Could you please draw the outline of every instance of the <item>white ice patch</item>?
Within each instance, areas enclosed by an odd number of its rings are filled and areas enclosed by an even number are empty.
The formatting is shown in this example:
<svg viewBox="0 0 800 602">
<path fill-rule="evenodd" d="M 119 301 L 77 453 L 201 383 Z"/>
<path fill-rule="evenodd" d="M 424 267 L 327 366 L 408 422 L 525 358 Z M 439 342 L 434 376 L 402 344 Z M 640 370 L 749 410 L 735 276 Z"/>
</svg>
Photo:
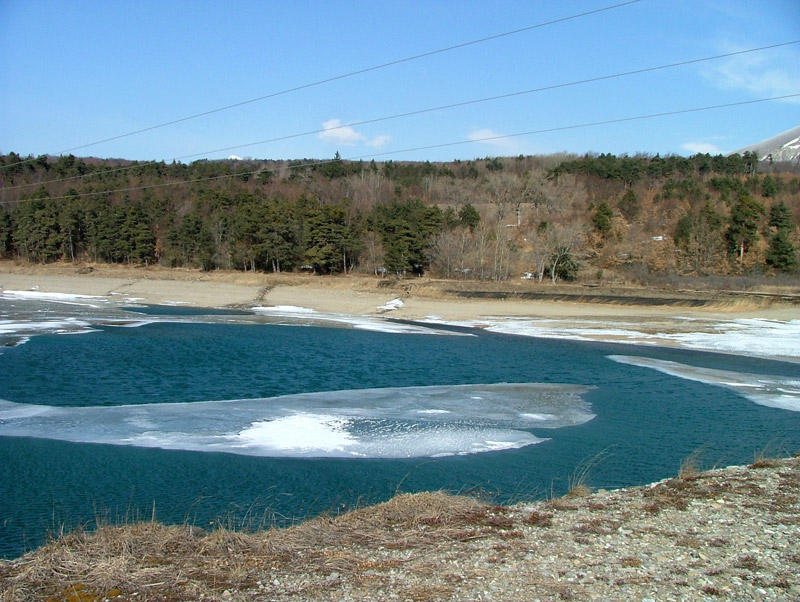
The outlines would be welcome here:
<svg viewBox="0 0 800 602">
<path fill-rule="evenodd" d="M 739 319 L 715 324 L 711 332 L 699 332 L 668 334 L 662 335 L 664 339 L 675 341 L 683 347 L 739 354 L 778 357 L 800 357 L 800 320 L 783 321 L 760 319 Z"/>
<path fill-rule="evenodd" d="M 23 419 L 41 415 L 50 412 L 53 408 L 49 406 L 45 406 L 28 404 L 17 404 L 0 400 L 0 425 L 9 421 Z"/>
<path fill-rule="evenodd" d="M 550 420 L 554 418 L 554 416 L 547 414 L 527 413 L 523 415 L 530 420 L 541 421 L 545 421 Z"/>
<path fill-rule="evenodd" d="M 429 316 L 425 322 L 432 324 L 443 324 L 474 328 L 479 327 L 492 332 L 514 335 L 565 340 L 618 342 L 641 345 L 659 345 L 676 346 L 690 349 L 764 357 L 800 358 L 800 320 L 785 321 L 761 319 L 711 320 L 703 318 L 679 318 L 687 327 L 685 332 L 649 332 L 636 323 L 618 322 L 614 327 L 597 320 L 561 320 L 501 317 L 488 317 L 466 321 L 445 321 L 435 316 Z"/>
<path fill-rule="evenodd" d="M 17 335 L 21 334 L 28 335 L 43 333 L 88 332 L 91 323 L 75 318 L 63 318 L 65 319 L 44 320 L 36 322 L 30 321 L 22 321 L 4 320 L 0 321 L 0 335 Z"/>
<path fill-rule="evenodd" d="M 582 396 L 589 388 L 580 386 L 524 383 L 372 389 L 302 394 L 264 399 L 93 407 L 58 407 L 0 402 L 0 436 L 23 436 L 91 443 L 100 443 L 264 456 L 305 457 L 357 457 L 400 458 L 457 455 L 523 447 L 542 441 L 527 430 L 533 428 L 552 429 L 584 423 L 594 417 Z M 471 398 L 479 392 L 480 402 Z"/>
<path fill-rule="evenodd" d="M 66 302 L 95 301 L 105 300 L 105 297 L 100 296 L 49 292 L 43 292 L 32 290 L 28 291 L 6 290 L 0 291 L 0 296 L 12 299 L 22 299 L 44 301 Z"/>
<path fill-rule="evenodd" d="M 318 313 L 313 309 L 296 306 L 282 305 L 280 306 L 261 306 L 253 307 L 253 311 L 259 313 L 277 315 L 295 315 L 300 314 L 305 315 L 314 314 Z"/>
<path fill-rule="evenodd" d="M 95 332 L 100 325 L 135 325 L 142 317 L 132 319 L 130 313 L 108 301 L 100 305 L 68 301 L 66 299 L 103 299 L 86 295 L 69 295 L 54 293 L 44 293 L 25 291 L 4 291 L 0 296 L 0 341 L 0 345 L 20 345 L 35 335 L 56 334 L 81 334 Z"/>
<path fill-rule="evenodd" d="M 468 328 L 481 328 L 487 331 L 512 335 L 564 340 L 587 341 L 609 340 L 629 342 L 645 342 L 640 340 L 650 336 L 632 328 L 610 328 L 606 325 L 588 320 L 576 320 L 565 322 L 549 319 L 538 319 L 507 317 L 489 317 L 473 320 L 447 321 L 435 316 L 428 316 L 424 322 L 432 324 L 444 324 Z"/>
<path fill-rule="evenodd" d="M 419 324 L 411 324 L 395 322 L 378 317 L 333 313 L 326 313 L 307 308 L 292 306 L 260 306 L 251 308 L 256 314 L 287 319 L 292 324 L 309 324 L 314 325 L 337 324 L 361 330 L 393 334 L 429 334 L 455 336 L 473 336 L 468 334 L 440 330 Z"/>
<path fill-rule="evenodd" d="M 572 327 L 564 326 L 546 326 L 543 321 L 521 320 L 506 320 L 487 327 L 486 330 L 499 333 L 517 335 L 566 340 L 591 341 L 604 340 L 630 340 L 643 337 L 642 333 L 631 329 L 585 326 Z"/>
<path fill-rule="evenodd" d="M 670 361 L 634 356 L 612 355 L 608 358 L 620 363 L 653 369 L 669 375 L 730 389 L 753 402 L 765 406 L 792 411 L 800 412 L 800 380 L 790 377 L 743 373 L 692 366 Z"/>
<path fill-rule="evenodd" d="M 387 302 L 383 305 L 377 308 L 378 309 L 386 311 L 390 311 L 395 310 L 401 308 L 405 305 L 403 301 L 399 298 L 394 299 Z"/>
<path fill-rule="evenodd" d="M 346 429 L 348 421 L 334 416 L 301 413 L 268 421 L 255 422 L 249 427 L 240 432 L 238 436 L 244 447 L 285 452 L 296 452 L 303 454 L 310 452 L 334 453 L 345 451 L 347 447 L 355 444 L 356 440 Z"/>
</svg>

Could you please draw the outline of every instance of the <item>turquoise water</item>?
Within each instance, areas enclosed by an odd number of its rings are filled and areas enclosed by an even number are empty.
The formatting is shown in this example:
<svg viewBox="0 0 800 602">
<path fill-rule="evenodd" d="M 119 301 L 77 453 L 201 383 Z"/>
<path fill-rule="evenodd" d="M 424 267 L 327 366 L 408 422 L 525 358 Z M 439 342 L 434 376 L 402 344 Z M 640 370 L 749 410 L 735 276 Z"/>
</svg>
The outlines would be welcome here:
<svg viewBox="0 0 800 602">
<path fill-rule="evenodd" d="M 573 469 L 599 453 L 605 456 L 590 472 L 590 485 L 607 488 L 641 484 L 676 474 L 682 459 L 701 447 L 705 464 L 749 462 L 758 450 L 775 444 L 792 453 L 800 448 L 800 412 L 766 406 L 725 385 L 733 372 L 752 390 L 771 382 L 763 396 L 796 396 L 800 365 L 766 360 L 670 349 L 538 339 L 454 328 L 432 334 L 425 328 L 398 333 L 301 323 L 277 323 L 242 312 L 232 315 L 152 308 L 136 315 L 118 308 L 74 307 L 0 299 L 5 322 L 29 325 L 6 334 L 0 364 L 0 557 L 14 557 L 42 543 L 47 533 L 83 525 L 151 517 L 206 526 L 216 521 L 251 528 L 385 500 L 396 492 L 439 489 L 484 494 L 499 503 L 563 493 Z M 614 360 L 611 356 L 638 356 L 681 365 L 686 377 Z M 709 369 L 701 382 L 691 378 L 693 368 Z M 712 385 L 715 369 L 726 372 Z M 53 327 L 39 329 L 29 326 L 46 322 Z M 524 383 L 514 387 L 494 386 L 502 383 Z"/>
</svg>

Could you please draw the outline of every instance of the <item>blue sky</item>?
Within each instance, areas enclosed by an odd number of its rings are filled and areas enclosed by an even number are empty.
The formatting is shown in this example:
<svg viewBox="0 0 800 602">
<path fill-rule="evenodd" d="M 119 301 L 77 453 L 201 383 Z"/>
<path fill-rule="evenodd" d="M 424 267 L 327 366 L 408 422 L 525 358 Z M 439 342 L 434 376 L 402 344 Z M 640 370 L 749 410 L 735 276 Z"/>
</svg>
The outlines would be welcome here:
<svg viewBox="0 0 800 602">
<path fill-rule="evenodd" d="M 234 155 L 270 159 L 343 157 L 403 160 L 448 160 L 491 156 L 564 152 L 661 153 L 729 152 L 800 125 L 800 98 L 589 127 L 577 125 L 800 93 L 800 44 L 700 63 L 358 125 L 363 122 L 428 109 L 770 45 L 800 40 L 800 2 L 793 0 L 642 0 L 638 2 L 346 77 L 153 130 L 72 151 L 75 155 L 185 161 Z M 507 1 L 468 0 L 212 1 L 0 0 L 0 152 L 51 154 L 159 124 L 429 52 L 617 4 L 623 0 Z M 474 140 L 541 130 L 555 131 L 491 140 Z M 239 148 L 228 148 L 288 136 L 295 137 Z"/>
</svg>

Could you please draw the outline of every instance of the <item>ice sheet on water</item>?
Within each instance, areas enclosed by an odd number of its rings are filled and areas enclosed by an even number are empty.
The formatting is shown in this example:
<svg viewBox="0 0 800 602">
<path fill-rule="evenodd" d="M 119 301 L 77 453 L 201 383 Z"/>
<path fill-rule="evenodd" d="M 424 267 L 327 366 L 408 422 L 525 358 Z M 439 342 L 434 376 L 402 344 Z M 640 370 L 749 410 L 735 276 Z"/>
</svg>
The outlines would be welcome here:
<svg viewBox="0 0 800 602">
<path fill-rule="evenodd" d="M 86 330 L 89 326 L 88 322 L 75 318 L 64 318 L 62 319 L 45 319 L 37 322 L 29 321 L 0 320 L 0 334 L 8 334 L 44 332 L 73 332 Z"/>
<path fill-rule="evenodd" d="M 263 399 L 93 407 L 63 407 L 41 406 L 0 401 L 0 436 L 23 436 L 73 441 L 265 456 L 312 457 L 374 457 L 393 458 L 456 455 L 522 447 L 542 441 L 526 429 L 557 428 L 584 423 L 595 417 L 582 396 L 589 386 L 523 383 L 370 389 L 301 394 Z"/>
<path fill-rule="evenodd" d="M 677 342 L 683 346 L 696 349 L 707 349 L 736 354 L 782 357 L 800 357 L 800 320 L 783 321 L 753 318 L 722 321 L 716 324 L 711 332 L 697 332 L 663 335 L 663 338 Z"/>
<path fill-rule="evenodd" d="M 89 295 L 49 292 L 34 290 L 25 291 L 11 290 L 1 290 L 0 296 L 13 299 L 27 299 L 45 301 L 73 303 L 79 302 L 84 303 L 91 301 L 103 301 L 105 297 Z"/>
<path fill-rule="evenodd" d="M 294 306 L 260 306 L 252 308 L 255 313 L 259 315 L 284 318 L 292 323 L 299 324 L 338 324 L 357 329 L 394 334 L 431 334 L 455 336 L 472 336 L 467 334 L 441 330 L 419 324 L 402 323 L 388 320 L 378 317 L 333 313 L 318 312 L 312 309 Z"/>
<path fill-rule="evenodd" d="M 559 320 L 540 318 L 485 317 L 477 320 L 463 321 L 446 321 L 434 316 L 429 316 L 426 322 L 432 324 L 446 324 L 468 327 L 480 327 L 489 331 L 512 335 L 582 341 L 612 341 L 642 345 L 664 345 L 753 356 L 769 357 L 800 358 L 800 320 L 773 320 L 754 318 L 725 320 L 679 317 L 680 321 L 691 324 L 691 330 L 680 332 L 653 332 L 643 327 L 646 323 L 620 321 L 612 325 L 605 321 L 594 319 L 583 319 Z"/>
<path fill-rule="evenodd" d="M 636 366 L 650 368 L 672 376 L 727 388 L 735 391 L 744 397 L 760 405 L 792 411 L 800 412 L 800 378 L 781 376 L 753 374 L 698 367 L 671 361 L 635 356 L 612 355 L 608 358 L 617 362 Z"/>
<path fill-rule="evenodd" d="M 105 302 L 102 298 L 83 295 L 71 295 L 55 293 L 41 293 L 34 291 L 11 291 L 5 290 L 0 296 L 0 348 L 5 345 L 18 345 L 27 341 L 30 337 L 43 334 L 75 334 L 92 332 L 99 324 L 122 323 L 131 320 L 131 316 L 113 304 Z"/>
<path fill-rule="evenodd" d="M 262 306 L 254 307 L 253 310 L 259 313 L 275 315 L 308 315 L 317 313 L 315 310 L 298 306 L 281 305 L 277 306 Z"/>
</svg>

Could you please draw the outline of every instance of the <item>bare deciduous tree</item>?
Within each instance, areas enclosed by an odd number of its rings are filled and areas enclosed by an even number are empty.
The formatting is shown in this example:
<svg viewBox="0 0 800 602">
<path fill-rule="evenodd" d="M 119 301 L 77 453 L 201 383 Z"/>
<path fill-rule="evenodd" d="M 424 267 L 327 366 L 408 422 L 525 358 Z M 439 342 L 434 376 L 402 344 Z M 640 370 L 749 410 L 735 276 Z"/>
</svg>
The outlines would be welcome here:
<svg viewBox="0 0 800 602">
<path fill-rule="evenodd" d="M 557 282 L 559 275 L 559 268 L 575 251 L 584 238 L 585 234 L 582 224 L 573 222 L 568 224 L 553 224 L 548 227 L 546 234 L 547 245 L 550 251 L 550 270 L 551 278 L 553 283 Z"/>
</svg>

